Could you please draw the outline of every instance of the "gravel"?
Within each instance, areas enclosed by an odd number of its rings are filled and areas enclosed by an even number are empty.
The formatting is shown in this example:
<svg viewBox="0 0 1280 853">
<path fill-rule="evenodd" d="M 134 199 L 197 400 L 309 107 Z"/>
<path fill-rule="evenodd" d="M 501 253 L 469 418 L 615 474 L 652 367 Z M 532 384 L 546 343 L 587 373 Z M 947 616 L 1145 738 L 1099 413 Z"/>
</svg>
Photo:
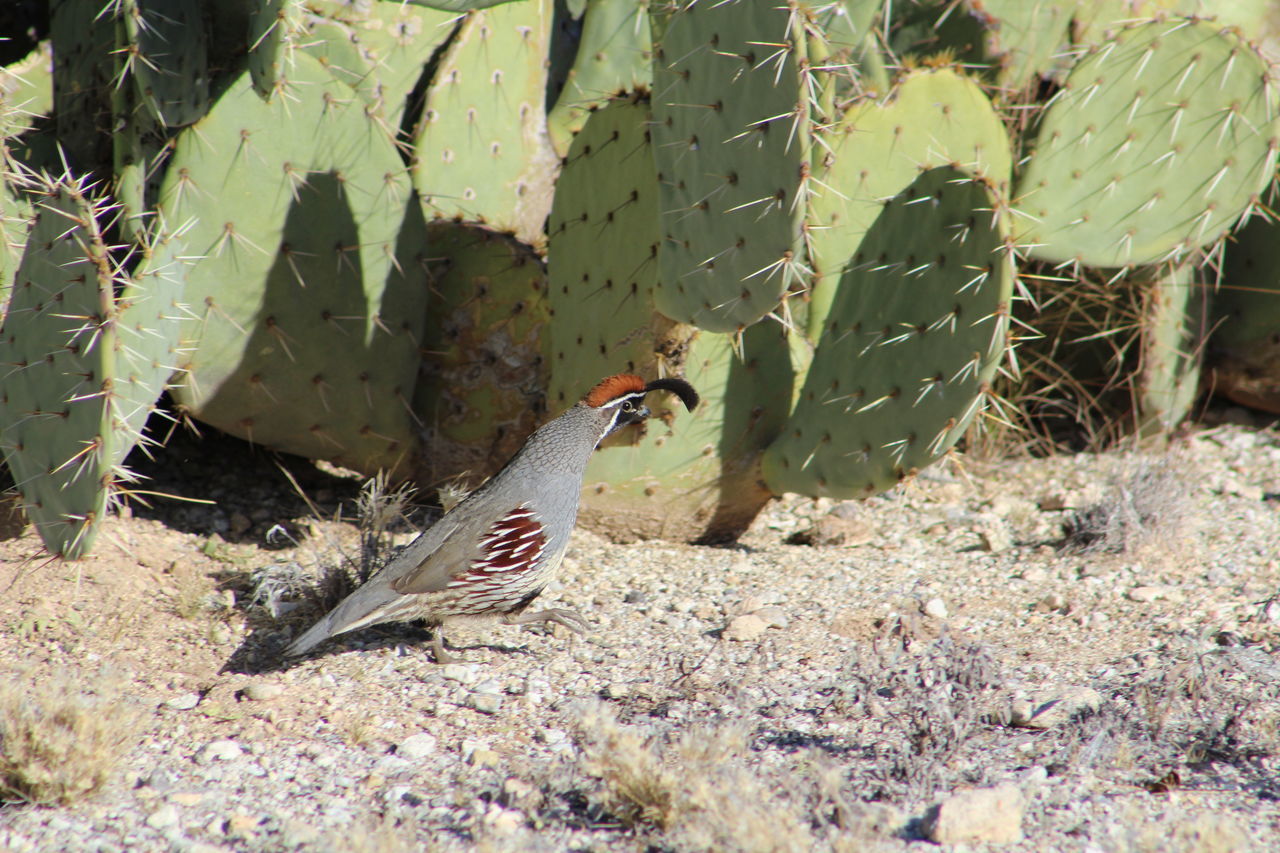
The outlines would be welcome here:
<svg viewBox="0 0 1280 853">
<path fill-rule="evenodd" d="M 771 505 L 738 545 L 715 548 L 659 542 L 618 545 L 579 531 L 546 605 L 576 608 L 593 626 L 585 636 L 507 626 L 451 630 L 448 642 L 464 662 L 437 666 L 420 631 L 387 626 L 342 636 L 305 659 L 276 668 L 276 651 L 315 614 L 304 602 L 273 615 L 253 602 L 247 578 L 275 562 L 292 561 L 313 571 L 359 549 L 351 524 L 282 514 L 287 499 L 262 491 L 264 513 L 227 503 L 264 530 L 279 520 L 313 532 L 286 550 L 210 538 L 191 507 L 178 523 L 143 517 L 109 520 L 96 554 L 75 566 L 16 570 L 37 548 L 31 536 L 0 544 L 0 584 L 13 584 L 0 612 L 0 656 L 122 679 L 145 718 L 103 791 L 61 807 L 7 806 L 0 821 L 0 849 L 186 850 L 381 849 L 698 849 L 698 833 L 721 832 L 712 848 L 748 847 L 731 827 L 754 827 L 756 841 L 791 828 L 774 849 L 933 849 L 925 839 L 1017 850 L 1243 849 L 1280 849 L 1280 764 L 1264 723 L 1280 715 L 1280 560 L 1280 438 L 1273 432 L 1228 427 L 1194 433 L 1154 463 L 1182 473 L 1183 522 L 1168 530 L 1152 519 L 1138 550 L 1076 552 L 1059 547 L 1070 515 L 1102 498 L 1134 465 L 1125 453 L 965 464 L 963 476 L 922 478 L 858 505 L 790 498 Z M 656 819 L 626 805 L 622 779 L 591 763 L 586 745 L 603 730 L 653 784 L 721 791 L 715 806 Z M 183 585 L 235 587 L 234 607 L 191 614 L 173 603 L 190 594 Z M 860 526 L 839 545 L 788 544 L 826 517 Z M 254 493 L 259 481 L 227 481 L 225 494 Z M 351 493 L 338 478 L 316 487 Z M 705 767 L 698 756 L 718 749 L 724 754 Z"/>
</svg>

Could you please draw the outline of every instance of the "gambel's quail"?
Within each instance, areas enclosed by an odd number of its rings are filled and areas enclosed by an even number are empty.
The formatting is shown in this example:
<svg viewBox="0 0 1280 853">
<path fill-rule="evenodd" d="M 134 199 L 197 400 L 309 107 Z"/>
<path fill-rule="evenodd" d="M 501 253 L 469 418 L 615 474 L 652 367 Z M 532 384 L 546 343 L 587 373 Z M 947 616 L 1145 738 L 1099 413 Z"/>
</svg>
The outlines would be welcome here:
<svg viewBox="0 0 1280 853">
<path fill-rule="evenodd" d="M 676 394 L 690 411 L 700 399 L 690 383 L 674 377 L 646 382 L 636 375 L 620 374 L 603 379 L 581 401 L 537 430 L 503 469 L 421 534 L 385 567 L 285 649 L 288 656 L 301 655 L 332 636 L 383 622 L 421 620 L 433 625 L 433 648 L 437 662 L 448 662 L 440 627 L 488 616 L 509 624 L 555 622 L 580 633 L 588 624 L 575 611 L 558 609 L 524 612 L 551 579 L 561 561 L 576 520 L 580 492 L 588 460 L 600 441 L 618 428 L 644 420 L 650 414 L 643 401 L 648 393 L 660 389 Z"/>
</svg>

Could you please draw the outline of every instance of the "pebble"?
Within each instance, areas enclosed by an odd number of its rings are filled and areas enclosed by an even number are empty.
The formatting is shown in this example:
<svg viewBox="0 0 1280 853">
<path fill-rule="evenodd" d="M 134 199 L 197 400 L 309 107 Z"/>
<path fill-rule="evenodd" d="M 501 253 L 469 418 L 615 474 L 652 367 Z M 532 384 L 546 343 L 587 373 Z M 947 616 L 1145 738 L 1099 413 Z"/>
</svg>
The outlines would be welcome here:
<svg viewBox="0 0 1280 853">
<path fill-rule="evenodd" d="M 440 673 L 443 678 L 465 684 L 473 683 L 478 677 L 476 671 L 470 666 L 453 663 L 440 666 Z"/>
<path fill-rule="evenodd" d="M 748 613 L 734 617 L 725 628 L 723 632 L 724 639 L 740 642 L 747 642 L 757 639 L 769 626 L 769 621 L 754 613 Z"/>
<path fill-rule="evenodd" d="M 1133 601 L 1143 603 L 1150 603 L 1164 597 L 1164 590 L 1158 587 L 1148 586 L 1138 586 L 1128 590 L 1127 597 Z"/>
<path fill-rule="evenodd" d="M 1061 593 L 1055 592 L 1047 595 L 1040 599 L 1036 604 L 1033 609 L 1040 612 L 1066 612 L 1069 606 L 1068 600 Z"/>
<path fill-rule="evenodd" d="M 923 820 L 924 835 L 936 844 L 949 845 L 976 843 L 1007 844 L 1022 841 L 1021 827 L 1025 803 L 1021 790 L 1011 782 L 992 788 L 971 789 L 954 794 L 929 810 Z"/>
<path fill-rule="evenodd" d="M 283 695 L 285 689 L 284 686 L 277 683 L 267 682 L 253 682 L 244 688 L 244 695 L 249 699 L 253 701 L 271 701 L 278 698 Z"/>
<path fill-rule="evenodd" d="M 149 815 L 146 822 L 151 827 L 158 830 L 161 830 L 175 826 L 179 823 L 179 813 L 176 807 L 172 805 L 164 805 L 157 809 Z"/>
<path fill-rule="evenodd" d="M 243 753 L 243 749 L 236 741 L 228 739 L 219 739 L 205 744 L 196 754 L 194 759 L 197 764 L 208 765 L 216 761 L 229 761 L 240 757 Z"/>
<path fill-rule="evenodd" d="M 503 702 L 503 698 L 500 694 L 481 692 L 474 692 L 468 695 L 466 702 L 467 706 L 482 713 L 493 714 L 500 710 Z"/>
<path fill-rule="evenodd" d="M 944 601 L 941 598 L 935 597 L 930 599 L 923 605 L 922 610 L 925 615 L 941 620 L 946 619 L 948 615 L 948 610 Z"/>
<path fill-rule="evenodd" d="M 754 611 L 754 615 L 766 621 L 769 627 L 784 629 L 788 627 L 789 621 L 785 611 L 780 607 L 776 605 L 767 605 Z"/>
<path fill-rule="evenodd" d="M 396 749 L 396 755 L 409 760 L 419 760 L 435 752 L 438 745 L 438 740 L 436 736 L 427 732 L 421 732 L 410 736 L 401 741 Z"/>
<path fill-rule="evenodd" d="M 201 698 L 199 694 L 193 692 L 180 695 L 172 698 L 164 702 L 164 706 L 172 710 L 184 711 L 194 709 L 199 703 Z"/>
<path fill-rule="evenodd" d="M 1023 580 L 1034 583 L 1042 582 L 1048 579 L 1048 573 L 1044 569 L 1037 567 L 1032 567 L 1023 571 L 1020 576 Z"/>
<path fill-rule="evenodd" d="M 990 553 L 999 553 L 1011 549 L 1014 543 L 1008 527 L 1004 520 L 998 517 L 992 517 L 984 520 L 977 530 L 983 548 Z"/>
</svg>

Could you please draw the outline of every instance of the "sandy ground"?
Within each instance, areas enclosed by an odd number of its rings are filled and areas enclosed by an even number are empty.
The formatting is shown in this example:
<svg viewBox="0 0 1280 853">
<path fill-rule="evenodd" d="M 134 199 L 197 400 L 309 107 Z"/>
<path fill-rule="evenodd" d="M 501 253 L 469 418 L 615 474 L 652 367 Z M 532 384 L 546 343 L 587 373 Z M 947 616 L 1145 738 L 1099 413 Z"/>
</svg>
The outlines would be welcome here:
<svg viewBox="0 0 1280 853">
<path fill-rule="evenodd" d="M 851 505 L 788 499 L 772 504 L 738 545 L 718 549 L 659 542 L 618 545 L 579 531 L 546 603 L 578 609 L 594 627 L 584 637 L 515 626 L 456 631 L 447 637 L 463 663 L 436 666 L 419 628 L 386 626 L 337 639 L 312 656 L 281 666 L 278 651 L 318 614 L 306 591 L 317 575 L 359 555 L 354 506 L 361 482 L 296 461 L 286 463 L 323 520 L 295 494 L 274 458 L 227 439 L 174 442 L 150 470 L 159 490 L 205 498 L 213 505 L 164 502 L 108 522 L 93 556 L 73 564 L 43 559 L 32 533 L 0 544 L 0 659 L 8 697 L 51 706 L 67 683 L 84 731 L 53 762 L 53 779 L 104 779 L 98 790 L 61 806 L 14 803 L 0 809 L 0 850 L 393 850 L 406 849 L 689 850 L 930 849 L 933 838 L 1007 850 L 1280 850 L 1280 546 L 1280 434 L 1231 426 L 1193 431 L 1167 451 L 994 462 L 951 460 L 892 493 Z M 965 788 L 998 788 L 1017 797 L 973 806 L 973 835 L 945 835 L 928 812 Z M 1068 532 L 1081 527 L 1093 550 L 1063 547 Z"/>
</svg>

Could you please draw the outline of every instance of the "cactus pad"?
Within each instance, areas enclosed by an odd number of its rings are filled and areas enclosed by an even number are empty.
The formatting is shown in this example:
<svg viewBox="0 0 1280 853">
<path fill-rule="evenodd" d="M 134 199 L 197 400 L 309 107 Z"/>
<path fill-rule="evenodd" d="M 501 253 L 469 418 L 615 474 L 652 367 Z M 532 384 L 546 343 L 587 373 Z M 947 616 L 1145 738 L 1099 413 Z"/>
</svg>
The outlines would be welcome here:
<svg viewBox="0 0 1280 853">
<path fill-rule="evenodd" d="M 539 344 L 548 320 L 545 268 L 532 248 L 486 229 L 454 223 L 435 223 L 428 227 L 426 241 L 430 295 L 424 332 L 422 373 L 414 397 L 414 407 L 424 423 L 423 459 L 415 480 L 432 486 L 463 473 L 479 479 L 495 473 L 517 451 L 542 418 L 541 392 L 547 378 Z"/>
<path fill-rule="evenodd" d="M 1197 264 L 1189 261 L 1155 269 L 1156 274 L 1144 289 L 1141 359 L 1137 400 L 1140 432 L 1151 434 L 1166 433 L 1178 426 L 1190 413 L 1199 392 L 1199 381 L 1208 327 L 1207 322 L 1209 290 Z"/>
<path fill-rule="evenodd" d="M 850 108 L 836 126 L 808 219 L 811 263 L 815 272 L 808 322 L 811 339 L 817 341 L 845 265 L 856 252 L 864 234 L 883 210 L 884 201 L 908 186 L 922 171 L 947 164 L 983 179 L 1002 193 L 1008 186 L 1012 165 L 1011 145 L 999 115 L 977 84 L 949 69 L 911 72 L 900 81 L 889 100 L 883 103 L 861 103 Z"/>
<path fill-rule="evenodd" d="M 299 51 L 290 74 L 290 97 L 262 101 L 244 74 L 232 84 L 205 118 L 181 133 L 159 197 L 167 222 L 188 224 L 179 238 L 197 260 L 188 274 L 187 302 L 199 318 L 186 322 L 183 335 L 197 344 L 188 364 L 189 376 L 174 398 L 206 422 L 257 443 L 366 471 L 394 467 L 407 460 L 415 441 L 410 405 L 425 297 L 422 267 L 412 256 L 422 250 L 420 221 L 402 164 L 390 140 L 365 114 L 364 104 L 308 54 Z"/>
<path fill-rule="evenodd" d="M 199 0 L 124 0 L 120 11 L 124 43 L 117 46 L 116 50 L 141 100 L 160 124 L 172 127 L 187 125 L 201 117 L 207 109 L 209 101 L 208 39 L 204 21 L 204 4 Z"/>
<path fill-rule="evenodd" d="M 924 173 L 906 190 L 889 201 L 867 234 L 841 282 L 798 401 L 779 439 L 765 452 L 763 476 L 774 491 L 846 498 L 867 496 L 890 487 L 943 454 L 957 440 L 981 407 L 986 387 L 1005 348 L 1013 274 L 1003 218 L 996 213 L 998 202 L 984 183 L 952 167 L 940 167 Z"/>
<path fill-rule="evenodd" d="M 786 4 L 733 0 L 713 3 L 681 1 L 655 25 L 654 91 L 652 137 L 659 174 L 664 238 L 660 253 L 661 273 L 655 298 L 658 309 L 671 318 L 712 331 L 737 332 L 775 309 L 784 293 L 803 275 L 801 224 L 807 201 L 809 144 L 808 95 L 803 85 L 793 27 L 799 27 Z"/>
<path fill-rule="evenodd" d="M 567 152 L 573 136 L 581 129 L 592 107 L 603 105 L 620 93 L 648 89 L 652 79 L 652 51 L 647 0 L 592 0 L 587 3 L 577 55 L 555 106 L 548 114 L 548 127 L 558 154 L 564 156 Z"/>
<path fill-rule="evenodd" d="M 1275 222 L 1258 217 L 1249 222 L 1226 247 L 1221 282 L 1213 298 L 1213 335 L 1211 341 L 1212 388 L 1237 403 L 1280 414 L 1280 227 Z"/>
<path fill-rule="evenodd" d="M 659 353 L 682 347 L 694 330 L 674 323 L 653 311 L 653 292 L 658 275 L 659 213 L 656 177 L 649 140 L 647 103 L 641 101 L 619 101 L 590 113 L 584 129 L 576 136 L 564 164 L 549 222 L 548 261 L 550 324 L 544 347 L 549 365 L 548 406 L 555 411 L 573 404 L 599 376 L 621 371 L 652 377 L 666 372 Z"/>
<path fill-rule="evenodd" d="M 1200 20 L 1168 19 L 1128 27 L 1107 42 L 1094 46 L 1073 68 L 1061 92 L 1043 116 L 1032 155 L 1015 194 L 1017 238 L 1031 256 L 1053 262 L 1078 262 L 1101 267 L 1118 267 L 1175 258 L 1215 240 L 1245 212 L 1274 174 L 1277 146 L 1273 99 L 1267 66 L 1255 50 L 1232 33 Z"/>
<path fill-rule="evenodd" d="M 27 512 L 50 551 L 70 559 L 86 553 L 118 485 L 132 478 L 120 463 L 141 437 L 141 429 L 175 366 L 180 276 L 127 284 L 120 300 L 114 294 L 121 279 L 97 228 L 103 205 L 90 199 L 83 181 L 46 181 L 0 337 L 0 362 L 6 369 L 0 380 L 0 445 L 24 499 Z"/>
<path fill-rule="evenodd" d="M 527 243 L 540 243 L 551 198 L 551 187 L 557 162 L 546 132 L 545 89 L 547 74 L 545 64 L 551 19 L 550 0 L 527 0 L 469 14 L 443 56 L 427 93 L 423 116 L 414 136 L 415 162 L 414 181 L 430 218 L 458 218 L 512 233 Z"/>
<path fill-rule="evenodd" d="M 694 385 L 703 401 L 692 413 L 664 394 L 651 394 L 647 401 L 655 416 L 641 426 L 619 432 L 592 457 L 584 482 L 578 523 L 618 542 L 657 537 L 685 541 L 731 541 L 740 535 L 772 496 L 759 474 L 760 455 L 776 437 L 786 417 L 793 392 L 785 332 L 780 324 L 769 322 L 752 325 L 739 336 L 701 331 L 682 351 L 669 354 L 668 367 Z"/>
</svg>

